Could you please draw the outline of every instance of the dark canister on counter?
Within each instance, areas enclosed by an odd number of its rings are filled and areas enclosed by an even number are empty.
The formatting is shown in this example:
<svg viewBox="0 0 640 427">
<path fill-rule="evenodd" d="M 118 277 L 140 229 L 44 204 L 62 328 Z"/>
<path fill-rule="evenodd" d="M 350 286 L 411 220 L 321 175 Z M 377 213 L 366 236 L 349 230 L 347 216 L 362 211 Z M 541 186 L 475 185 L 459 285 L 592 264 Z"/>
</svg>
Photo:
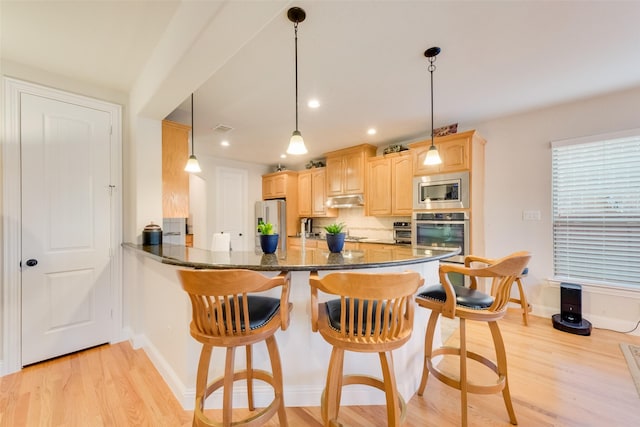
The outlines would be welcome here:
<svg viewBox="0 0 640 427">
<path fill-rule="evenodd" d="M 143 241 L 143 245 L 162 245 L 162 230 L 160 226 L 151 222 L 149 225 L 145 226 L 142 233 Z"/>
</svg>

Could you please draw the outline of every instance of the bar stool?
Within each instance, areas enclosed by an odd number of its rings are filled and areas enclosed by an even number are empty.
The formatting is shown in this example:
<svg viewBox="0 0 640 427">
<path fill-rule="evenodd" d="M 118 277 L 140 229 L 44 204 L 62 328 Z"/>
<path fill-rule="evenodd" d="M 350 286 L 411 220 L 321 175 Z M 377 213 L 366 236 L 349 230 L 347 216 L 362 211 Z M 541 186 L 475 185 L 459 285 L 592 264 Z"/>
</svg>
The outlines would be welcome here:
<svg viewBox="0 0 640 427">
<path fill-rule="evenodd" d="M 392 351 L 409 341 L 413 328 L 414 305 L 412 301 L 414 294 L 424 281 L 417 272 L 389 273 L 378 274 L 347 272 L 331 273 L 321 279 L 315 271 L 310 274 L 311 296 L 312 330 L 320 333 L 325 340 L 333 346 L 326 382 L 321 401 L 321 412 L 325 426 L 339 424 L 337 420 L 343 386 L 354 384 L 362 384 L 374 387 L 385 392 L 387 411 L 388 426 L 399 426 L 406 414 L 406 405 L 402 397 L 397 391 L 393 364 Z M 378 353 L 382 368 L 383 380 L 363 375 L 343 375 L 344 351 Z M 341 298 L 318 304 L 318 291 L 339 296 Z"/>
<path fill-rule="evenodd" d="M 462 426 L 467 426 L 467 393 L 488 394 L 501 392 L 512 424 L 517 424 L 508 386 L 506 353 L 503 339 L 497 321 L 505 315 L 510 296 L 511 287 L 514 281 L 524 270 L 531 257 L 529 253 L 524 251 L 514 253 L 480 267 L 468 267 L 465 259 L 465 266 L 452 264 L 440 264 L 439 271 L 441 284 L 429 287 L 417 295 L 416 299 L 417 305 L 431 310 L 425 338 L 425 362 L 418 395 L 423 396 L 429 373 L 442 382 L 461 391 Z M 466 320 L 484 321 L 488 323 L 495 348 L 496 362 L 480 354 L 467 350 L 466 339 Z M 439 314 L 451 318 L 458 317 L 460 321 L 460 348 L 447 347 L 433 348 L 433 339 Z M 473 384 L 467 381 L 467 358 L 485 365 L 499 376 L 496 382 L 488 385 Z M 459 356 L 459 376 L 447 375 L 433 364 L 433 357 L 442 356 Z M 493 297 L 476 290 L 478 277 L 492 278 L 495 292 Z M 460 273 L 470 277 L 470 288 L 452 285 L 448 277 L 448 273 Z M 476 263 L 480 257 L 472 257 Z"/>
<path fill-rule="evenodd" d="M 184 290 L 188 293 L 192 308 L 191 335 L 203 345 L 198 366 L 193 426 L 260 426 L 277 412 L 281 426 L 288 426 L 283 394 L 282 368 L 275 336 L 277 329 L 286 330 L 289 324 L 289 314 L 293 305 L 289 303 L 290 275 L 285 272 L 271 279 L 255 271 L 232 269 L 228 270 L 179 270 L 178 274 Z M 233 382 L 243 379 L 247 381 L 248 408 L 252 413 L 249 417 L 241 420 L 233 420 L 232 411 Z M 268 406 L 253 414 L 253 379 L 269 383 L 274 388 L 274 398 Z M 211 356 L 213 347 L 226 347 L 225 374 L 207 384 Z M 272 373 L 252 368 L 252 344 L 266 340 Z M 205 401 L 212 393 L 223 387 L 222 424 L 204 415 Z M 246 346 L 246 370 L 234 371 L 235 349 L 240 346 Z M 277 287 L 282 287 L 280 299 L 255 294 Z"/>
</svg>

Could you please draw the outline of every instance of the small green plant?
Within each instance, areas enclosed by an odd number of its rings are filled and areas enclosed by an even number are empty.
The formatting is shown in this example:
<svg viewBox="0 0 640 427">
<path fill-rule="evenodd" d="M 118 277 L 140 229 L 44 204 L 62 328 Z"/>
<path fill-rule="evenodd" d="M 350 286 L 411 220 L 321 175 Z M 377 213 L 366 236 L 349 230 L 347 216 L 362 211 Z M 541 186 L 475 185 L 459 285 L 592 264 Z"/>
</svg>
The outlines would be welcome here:
<svg viewBox="0 0 640 427">
<path fill-rule="evenodd" d="M 268 222 L 267 223 L 260 221 L 257 227 L 258 234 L 259 233 L 263 235 L 273 235 L 274 233 L 274 228 L 272 223 Z"/>
<path fill-rule="evenodd" d="M 329 234 L 337 234 L 341 233 L 346 224 L 342 223 L 333 223 L 324 227 L 325 231 Z"/>
</svg>

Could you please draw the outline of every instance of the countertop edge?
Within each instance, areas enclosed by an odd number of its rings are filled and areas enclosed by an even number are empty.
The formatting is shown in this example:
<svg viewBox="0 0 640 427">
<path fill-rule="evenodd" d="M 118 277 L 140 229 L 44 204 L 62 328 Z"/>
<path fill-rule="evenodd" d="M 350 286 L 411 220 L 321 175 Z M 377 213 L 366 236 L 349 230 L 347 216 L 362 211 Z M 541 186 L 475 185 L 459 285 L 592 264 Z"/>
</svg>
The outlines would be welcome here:
<svg viewBox="0 0 640 427">
<path fill-rule="evenodd" d="M 414 256 L 404 259 L 374 262 L 339 264 L 305 264 L 301 265 L 259 264 L 241 264 L 229 262 L 207 262 L 189 261 L 162 254 L 164 248 L 177 251 L 184 250 L 180 246 L 166 244 L 154 246 L 147 246 L 126 242 L 121 246 L 134 250 L 140 254 L 165 264 L 188 268 L 201 269 L 245 269 L 257 271 L 316 271 L 360 269 L 384 267 L 410 265 L 441 260 L 458 254 L 460 250 L 435 251 L 442 252 L 423 256 Z M 227 254 L 198 249 L 201 254 L 208 254 L 213 257 Z M 190 253 L 188 248 L 184 248 L 186 254 Z M 288 249 L 292 251 L 296 249 Z"/>
</svg>

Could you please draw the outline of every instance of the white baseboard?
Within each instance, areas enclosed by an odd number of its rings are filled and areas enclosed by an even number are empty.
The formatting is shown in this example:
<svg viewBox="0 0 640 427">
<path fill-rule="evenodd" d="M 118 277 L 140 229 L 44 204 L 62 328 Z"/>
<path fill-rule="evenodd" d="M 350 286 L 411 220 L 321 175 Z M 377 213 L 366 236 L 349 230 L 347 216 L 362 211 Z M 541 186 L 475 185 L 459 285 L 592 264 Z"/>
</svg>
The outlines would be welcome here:
<svg viewBox="0 0 640 427">
<path fill-rule="evenodd" d="M 594 328 L 611 330 L 622 333 L 626 333 L 632 329 L 636 324 L 630 325 L 629 321 L 618 319 L 614 319 L 589 313 L 583 313 L 583 318 L 589 320 Z M 552 327 L 551 317 L 555 314 L 561 313 L 559 307 L 552 307 L 536 305 L 532 305 L 532 314 L 536 316 L 548 318 L 550 327 Z M 640 336 L 640 327 L 628 335 Z"/>
</svg>

